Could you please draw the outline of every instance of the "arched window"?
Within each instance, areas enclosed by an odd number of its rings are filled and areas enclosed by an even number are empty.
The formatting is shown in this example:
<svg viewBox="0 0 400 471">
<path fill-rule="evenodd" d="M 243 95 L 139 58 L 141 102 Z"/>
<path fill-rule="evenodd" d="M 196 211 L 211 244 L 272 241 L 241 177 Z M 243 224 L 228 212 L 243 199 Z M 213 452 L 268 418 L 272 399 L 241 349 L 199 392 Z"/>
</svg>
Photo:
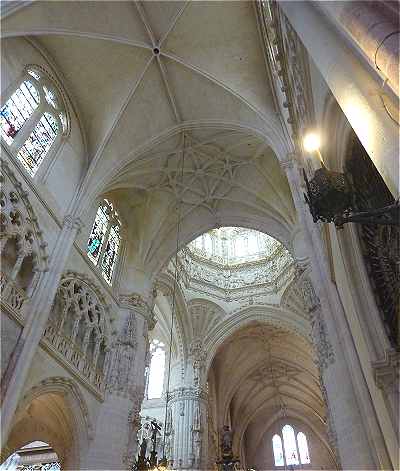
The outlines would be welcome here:
<svg viewBox="0 0 400 471">
<path fill-rule="evenodd" d="M 18 87 L 10 96 L 0 111 L 0 118 L 1 138 L 21 163 L 33 178 L 44 159 L 57 141 L 59 142 L 62 134 L 66 132 L 66 117 L 64 108 L 55 87 L 47 76 L 40 70 L 35 67 L 30 67 L 25 72 Z"/>
<path fill-rule="evenodd" d="M 287 465 L 299 465 L 295 435 L 293 427 L 289 425 L 285 425 L 282 430 L 282 431 L 286 461 Z"/>
<path fill-rule="evenodd" d="M 300 456 L 300 460 L 302 464 L 309 464 L 310 462 L 307 440 L 307 439 L 304 433 L 300 431 L 297 435 L 297 439 L 299 452 Z"/>
<path fill-rule="evenodd" d="M 294 428 L 290 425 L 286 424 L 282 429 L 282 436 L 275 434 L 272 439 L 273 450 L 275 466 L 296 466 L 302 464 L 310 464 L 310 459 L 306 435 L 302 432 L 297 433 L 297 440 Z M 282 437 L 283 439 L 283 448 L 282 445 Z"/>
<path fill-rule="evenodd" d="M 160 398 L 162 394 L 163 390 L 164 377 L 165 363 L 165 347 L 164 343 L 156 339 L 151 342 L 150 347 L 151 359 L 149 377 L 148 382 L 147 395 L 148 399 Z"/>
<path fill-rule="evenodd" d="M 275 466 L 284 466 L 284 459 L 281 436 L 277 435 L 274 435 L 272 440 L 273 446 L 273 450 L 274 456 Z"/>
<path fill-rule="evenodd" d="M 92 230 L 87 243 L 87 255 L 94 265 L 99 266 L 104 279 L 111 285 L 121 243 L 121 223 L 118 214 L 111 203 L 105 198 L 98 208 Z"/>
</svg>

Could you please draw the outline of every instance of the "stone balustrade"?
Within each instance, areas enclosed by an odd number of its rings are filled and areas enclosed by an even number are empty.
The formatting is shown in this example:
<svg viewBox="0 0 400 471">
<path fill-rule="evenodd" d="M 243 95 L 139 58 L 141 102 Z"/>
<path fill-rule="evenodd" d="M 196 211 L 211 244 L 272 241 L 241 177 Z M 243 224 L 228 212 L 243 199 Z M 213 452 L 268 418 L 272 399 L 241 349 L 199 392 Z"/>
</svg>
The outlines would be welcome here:
<svg viewBox="0 0 400 471">
<path fill-rule="evenodd" d="M 46 343 L 51 346 L 51 350 L 56 352 L 61 356 L 73 373 L 78 375 L 97 389 L 100 394 L 103 394 L 105 387 L 105 380 L 103 372 L 96 368 L 93 362 L 78 348 L 76 344 L 62 334 L 53 323 L 48 323 L 44 332 L 43 338 Z"/>
<path fill-rule="evenodd" d="M 24 319 L 23 312 L 23 308 L 28 298 L 28 297 L 24 290 L 20 288 L 4 273 L 0 271 L 0 282 L 1 298 L 1 302 L 22 320 Z"/>
</svg>

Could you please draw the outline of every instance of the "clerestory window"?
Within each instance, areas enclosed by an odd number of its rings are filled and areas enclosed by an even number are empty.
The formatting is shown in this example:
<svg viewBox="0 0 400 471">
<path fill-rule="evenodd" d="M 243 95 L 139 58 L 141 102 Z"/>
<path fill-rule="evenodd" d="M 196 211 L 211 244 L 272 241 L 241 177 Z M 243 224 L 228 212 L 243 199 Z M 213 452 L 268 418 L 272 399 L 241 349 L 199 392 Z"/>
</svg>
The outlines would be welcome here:
<svg viewBox="0 0 400 471">
<path fill-rule="evenodd" d="M 291 466 L 297 466 L 301 464 L 310 464 L 310 459 L 306 435 L 302 432 L 297 433 L 297 437 L 293 427 L 287 424 L 282 428 L 281 435 L 275 434 L 272 439 L 273 452 L 275 465 L 276 467 Z"/>
<path fill-rule="evenodd" d="M 150 345 L 151 360 L 149 373 L 147 391 L 147 398 L 150 399 L 161 398 L 163 390 L 164 381 L 165 363 L 165 347 L 164 343 L 154 338 Z"/>
<path fill-rule="evenodd" d="M 104 199 L 98 208 L 92 230 L 87 243 L 87 255 L 94 265 L 99 267 L 104 278 L 108 284 L 112 284 L 113 277 L 120 250 L 121 242 L 121 222 L 118 213 L 114 208 L 111 202 L 106 199 Z"/>
<path fill-rule="evenodd" d="M 5 102 L 0 111 L 0 124 L 1 138 L 12 154 L 16 156 L 30 176 L 34 177 L 45 158 L 55 150 L 66 130 L 66 116 L 64 107 L 55 86 L 45 73 L 35 67 L 28 67 L 19 83 L 18 87 Z"/>
</svg>

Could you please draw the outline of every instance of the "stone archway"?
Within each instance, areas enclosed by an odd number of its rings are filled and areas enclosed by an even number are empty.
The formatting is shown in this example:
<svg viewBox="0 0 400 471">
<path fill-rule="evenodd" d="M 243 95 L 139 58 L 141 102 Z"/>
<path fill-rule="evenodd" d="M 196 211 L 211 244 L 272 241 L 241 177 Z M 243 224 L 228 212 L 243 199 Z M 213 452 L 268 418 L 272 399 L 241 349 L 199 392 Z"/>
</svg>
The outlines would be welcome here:
<svg viewBox="0 0 400 471">
<path fill-rule="evenodd" d="M 62 469 L 80 469 L 80 457 L 81 451 L 87 449 L 87 444 L 91 431 L 91 426 L 86 405 L 78 388 L 71 380 L 57 377 L 45 380 L 30 390 L 22 400 L 15 416 L 7 444 L 3 448 L 2 458 L 4 459 L 25 445 L 38 440 L 47 443 L 53 448 L 59 459 Z"/>
<path fill-rule="evenodd" d="M 284 325 L 259 318 L 250 322 L 246 322 L 236 328 L 220 343 L 212 361 L 208 374 L 212 422 L 215 430 L 210 430 L 210 434 L 214 436 L 214 442 L 218 440 L 218 433 L 223 424 L 231 425 L 234 435 L 233 445 L 235 454 L 241 458 L 242 465 L 262 467 L 262 456 L 258 456 L 260 437 L 267 433 L 267 429 L 260 430 L 260 423 L 266 425 L 270 417 L 276 415 L 278 411 L 284 410 L 287 417 L 293 416 L 304 419 L 319 437 L 323 437 L 326 445 L 328 441 L 326 418 L 327 412 L 320 386 L 318 369 L 315 364 L 312 346 L 305 336 L 300 335 Z M 257 435 L 257 443 L 254 447 L 248 443 L 248 436 Z M 328 445 L 328 457 L 333 455 Z"/>
</svg>

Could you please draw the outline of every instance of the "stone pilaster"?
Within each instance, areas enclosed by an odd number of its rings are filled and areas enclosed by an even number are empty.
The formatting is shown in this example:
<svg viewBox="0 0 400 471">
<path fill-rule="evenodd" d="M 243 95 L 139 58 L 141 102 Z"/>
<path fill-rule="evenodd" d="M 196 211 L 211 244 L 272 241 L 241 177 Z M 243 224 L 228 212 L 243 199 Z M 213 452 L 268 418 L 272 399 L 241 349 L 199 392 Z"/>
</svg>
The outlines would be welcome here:
<svg viewBox="0 0 400 471">
<path fill-rule="evenodd" d="M 140 426 L 140 412 L 145 390 L 145 379 L 144 375 L 146 358 L 146 353 L 148 349 L 148 330 L 154 327 L 154 321 L 151 302 L 136 294 L 120 296 L 119 303 L 120 307 L 118 335 L 107 359 L 106 386 L 105 399 L 98 412 L 95 427 L 95 434 L 85 460 L 85 469 L 129 470 L 133 465 L 137 451 L 137 432 Z"/>
<path fill-rule="evenodd" d="M 65 219 L 49 261 L 49 270 L 42 275 L 32 297 L 30 308 L 26 323 L 10 360 L 14 363 L 12 368 L 7 368 L 10 373 L 7 377 L 3 378 L 2 387 L 2 441 L 6 443 L 16 408 L 34 356 L 45 328 L 64 268 L 77 234 L 82 225 L 81 220 L 69 214 Z"/>
</svg>

